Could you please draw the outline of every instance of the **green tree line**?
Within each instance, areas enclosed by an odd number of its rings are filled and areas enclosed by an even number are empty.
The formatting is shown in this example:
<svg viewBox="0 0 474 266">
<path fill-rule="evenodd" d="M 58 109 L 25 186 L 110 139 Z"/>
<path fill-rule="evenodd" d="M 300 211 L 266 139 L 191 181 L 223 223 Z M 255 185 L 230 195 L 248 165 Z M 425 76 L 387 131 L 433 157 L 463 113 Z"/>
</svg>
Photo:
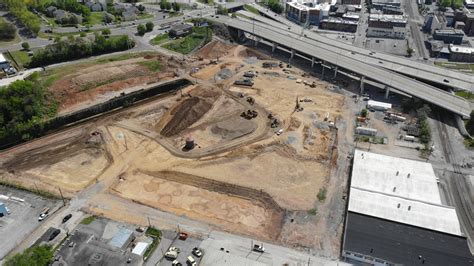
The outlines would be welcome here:
<svg viewBox="0 0 474 266">
<path fill-rule="evenodd" d="M 34 246 L 27 249 L 22 253 L 16 255 L 6 260 L 4 265 L 7 266 L 47 266 L 51 262 L 53 255 L 53 249 L 49 246 Z"/>
<path fill-rule="evenodd" d="M 80 37 L 73 37 L 66 40 L 60 40 L 56 43 L 48 46 L 35 52 L 28 67 L 36 67 L 78 59 L 96 55 L 121 51 L 134 47 L 135 43 L 127 36 L 122 36 L 115 38 L 107 38 L 99 34 L 95 34 L 94 41 Z"/>
<path fill-rule="evenodd" d="M 57 104 L 43 87 L 32 81 L 20 80 L 12 83 L 8 86 L 0 88 L 0 140 L 13 136 L 21 136 L 22 139 L 29 139 L 32 137 L 29 132 L 36 128 L 41 128 L 43 119 L 48 116 L 53 116 L 57 110 Z"/>
</svg>

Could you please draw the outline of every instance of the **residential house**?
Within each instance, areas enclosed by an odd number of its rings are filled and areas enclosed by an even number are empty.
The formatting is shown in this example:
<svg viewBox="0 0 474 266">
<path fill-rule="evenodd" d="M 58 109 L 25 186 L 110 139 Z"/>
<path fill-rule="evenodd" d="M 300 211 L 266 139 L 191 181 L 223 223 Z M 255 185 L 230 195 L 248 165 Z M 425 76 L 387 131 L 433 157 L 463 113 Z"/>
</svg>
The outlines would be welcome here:
<svg viewBox="0 0 474 266">
<path fill-rule="evenodd" d="M 55 6 L 50 6 L 46 8 L 46 15 L 49 17 L 54 17 L 54 12 L 58 10 L 57 9 Z"/>
</svg>

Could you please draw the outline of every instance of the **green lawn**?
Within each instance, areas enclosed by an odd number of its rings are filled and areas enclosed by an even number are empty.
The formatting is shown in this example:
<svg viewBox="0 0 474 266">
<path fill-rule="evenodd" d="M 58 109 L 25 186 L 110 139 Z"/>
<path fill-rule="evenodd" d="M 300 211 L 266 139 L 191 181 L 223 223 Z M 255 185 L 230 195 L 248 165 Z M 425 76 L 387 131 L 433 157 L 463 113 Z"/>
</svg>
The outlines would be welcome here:
<svg viewBox="0 0 474 266">
<path fill-rule="evenodd" d="M 446 68 L 455 70 L 459 70 L 467 72 L 474 72 L 474 64 L 459 63 L 445 62 L 435 62 L 435 65 Z"/>
<path fill-rule="evenodd" d="M 79 223 L 83 224 L 88 225 L 92 223 L 94 221 L 96 217 L 94 216 L 90 216 L 85 218 Z"/>
<path fill-rule="evenodd" d="M 152 60 L 148 61 L 140 62 L 139 64 L 144 66 L 148 68 L 150 71 L 155 72 L 160 70 L 162 66 L 161 65 L 160 61 L 155 60 Z"/>
<path fill-rule="evenodd" d="M 31 59 L 27 52 L 22 50 L 18 50 L 20 51 L 10 51 L 11 56 L 13 57 L 12 60 L 18 64 L 19 68 L 24 68 L 24 66 L 28 64 L 31 60 Z"/>
<path fill-rule="evenodd" d="M 153 45 L 157 45 L 161 44 L 169 39 L 169 35 L 166 33 L 164 34 L 162 34 L 158 35 L 149 42 Z"/>
<path fill-rule="evenodd" d="M 474 93 L 467 91 L 459 91 L 455 93 L 456 95 L 466 99 L 474 102 Z"/>
<path fill-rule="evenodd" d="M 153 18 L 154 16 L 153 14 L 147 13 L 143 13 L 145 14 L 140 14 L 137 16 L 137 20 L 145 19 L 149 18 Z"/>
<path fill-rule="evenodd" d="M 164 43 L 163 47 L 169 50 L 184 54 L 188 54 L 204 42 L 208 42 L 212 37 L 212 30 L 210 30 L 206 27 L 193 27 L 193 33 L 187 36 L 173 41 L 165 44 Z"/>
<path fill-rule="evenodd" d="M 102 24 L 104 20 L 104 12 L 91 12 L 91 14 L 87 23 L 83 23 L 83 25 L 90 25 L 90 26 L 98 24 Z"/>
<path fill-rule="evenodd" d="M 258 9 L 257 9 L 254 7 L 250 5 L 246 4 L 244 5 L 244 9 L 257 15 L 259 15 L 259 13 Z"/>
</svg>

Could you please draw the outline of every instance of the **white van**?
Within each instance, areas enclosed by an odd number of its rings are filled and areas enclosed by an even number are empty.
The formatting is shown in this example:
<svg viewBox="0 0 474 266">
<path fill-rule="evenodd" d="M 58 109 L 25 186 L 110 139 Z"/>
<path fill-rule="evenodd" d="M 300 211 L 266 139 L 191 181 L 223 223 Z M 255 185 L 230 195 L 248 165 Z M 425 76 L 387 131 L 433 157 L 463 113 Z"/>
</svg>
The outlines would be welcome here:
<svg viewBox="0 0 474 266">
<path fill-rule="evenodd" d="M 196 261 L 195 260 L 192 256 L 188 256 L 187 259 L 188 266 L 189 265 L 194 266 L 196 265 Z"/>
</svg>

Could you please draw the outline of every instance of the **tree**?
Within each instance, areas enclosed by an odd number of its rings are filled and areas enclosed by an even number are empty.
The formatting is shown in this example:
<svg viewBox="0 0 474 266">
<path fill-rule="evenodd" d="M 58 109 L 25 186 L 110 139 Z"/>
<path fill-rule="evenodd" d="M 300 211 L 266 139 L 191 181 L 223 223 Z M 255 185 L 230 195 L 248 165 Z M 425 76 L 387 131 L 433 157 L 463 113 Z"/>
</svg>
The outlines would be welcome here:
<svg viewBox="0 0 474 266">
<path fill-rule="evenodd" d="M 144 6 L 140 4 L 140 5 L 137 6 L 137 7 L 140 12 L 144 12 L 145 10 L 145 6 Z"/>
<path fill-rule="evenodd" d="M 414 51 L 411 47 L 408 47 L 407 50 L 407 54 L 410 58 L 411 57 Z"/>
<path fill-rule="evenodd" d="M 158 5 L 160 5 L 160 9 L 162 10 L 166 10 L 167 4 L 168 4 L 167 0 L 160 0 L 160 4 Z"/>
<path fill-rule="evenodd" d="M 360 116 L 365 117 L 367 117 L 368 112 L 367 109 L 365 109 L 365 108 L 361 110 L 360 115 Z"/>
<path fill-rule="evenodd" d="M 29 50 L 30 46 L 28 42 L 23 42 L 21 45 L 24 50 Z"/>
<path fill-rule="evenodd" d="M 221 5 L 218 5 L 217 10 L 217 14 L 223 15 L 227 15 L 228 13 L 228 9 Z"/>
<path fill-rule="evenodd" d="M 146 30 L 147 32 L 151 32 L 153 30 L 154 26 L 153 22 L 147 22 L 145 26 L 146 26 Z"/>
<path fill-rule="evenodd" d="M 37 246 L 34 246 L 27 249 L 22 253 L 16 255 L 6 260 L 4 265 L 7 266 L 48 266 L 51 261 L 53 257 L 53 251 L 51 247 L 46 245 L 41 245 Z"/>
<path fill-rule="evenodd" d="M 280 3 L 279 0 L 269 0 L 268 3 L 268 7 L 274 12 L 278 14 L 281 14 L 283 11 L 283 7 Z"/>
<path fill-rule="evenodd" d="M 0 23 L 0 40 L 11 40 L 15 38 L 16 30 L 15 26 L 9 23 Z"/>
<path fill-rule="evenodd" d="M 85 32 L 81 32 L 80 35 L 80 37 L 86 37 L 87 34 Z"/>
<path fill-rule="evenodd" d="M 146 32 L 147 31 L 145 26 L 143 24 L 139 24 L 137 27 L 137 29 L 138 35 L 143 36 Z"/>
<path fill-rule="evenodd" d="M 470 115 L 470 119 L 468 120 L 466 124 L 466 128 L 469 134 L 474 135 L 474 110 L 473 110 Z"/>
<path fill-rule="evenodd" d="M 172 4 L 172 8 L 175 12 L 179 12 L 181 8 L 180 4 L 176 2 L 173 2 Z"/>
<path fill-rule="evenodd" d="M 102 35 L 103 35 L 107 36 L 111 34 L 111 30 L 108 28 L 106 28 L 102 30 Z"/>
</svg>

